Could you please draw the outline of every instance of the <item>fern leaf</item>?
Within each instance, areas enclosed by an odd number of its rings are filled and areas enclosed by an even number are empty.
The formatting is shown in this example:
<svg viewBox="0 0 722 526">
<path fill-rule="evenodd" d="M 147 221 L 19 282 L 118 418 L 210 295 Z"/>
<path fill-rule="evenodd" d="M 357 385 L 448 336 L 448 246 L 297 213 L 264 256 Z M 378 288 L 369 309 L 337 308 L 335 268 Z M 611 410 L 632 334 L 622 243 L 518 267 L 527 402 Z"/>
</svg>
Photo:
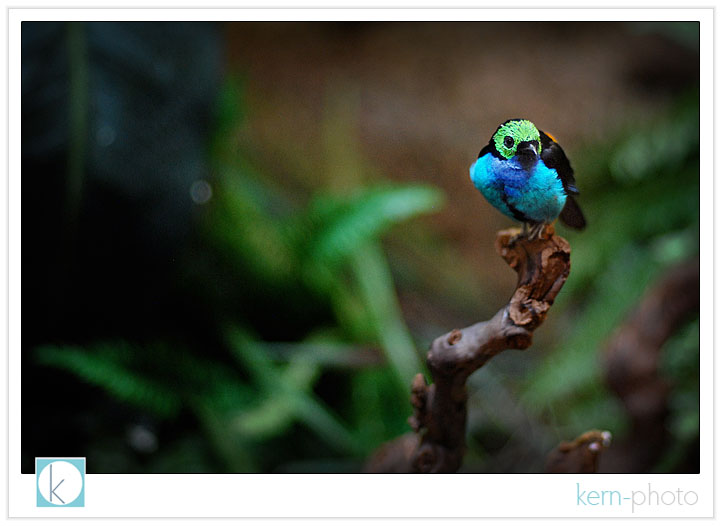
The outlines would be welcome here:
<svg viewBox="0 0 722 526">
<path fill-rule="evenodd" d="M 85 381 L 103 389 L 116 399 L 151 411 L 162 417 L 172 417 L 180 411 L 181 403 L 174 391 L 151 379 L 142 376 L 129 368 L 134 350 L 122 342 L 113 344 L 99 344 L 89 348 L 74 346 L 44 346 L 36 349 L 37 360 L 41 364 L 60 368 L 73 374 Z"/>
<path fill-rule="evenodd" d="M 311 261 L 317 264 L 333 266 L 341 262 L 357 248 L 368 241 L 376 238 L 393 225 L 416 215 L 434 210 L 442 204 L 442 195 L 437 189 L 427 186 L 407 186 L 378 188 L 363 191 L 346 202 L 339 202 L 337 198 L 319 198 L 311 210 L 317 226 L 310 241 L 310 251 Z"/>
</svg>

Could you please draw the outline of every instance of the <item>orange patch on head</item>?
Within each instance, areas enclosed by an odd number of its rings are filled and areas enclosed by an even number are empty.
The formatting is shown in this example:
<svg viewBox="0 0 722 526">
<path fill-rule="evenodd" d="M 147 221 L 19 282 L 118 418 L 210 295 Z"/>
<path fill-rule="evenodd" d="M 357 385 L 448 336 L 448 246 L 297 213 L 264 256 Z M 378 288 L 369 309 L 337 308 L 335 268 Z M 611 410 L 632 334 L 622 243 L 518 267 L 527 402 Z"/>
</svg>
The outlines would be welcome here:
<svg viewBox="0 0 722 526">
<path fill-rule="evenodd" d="M 558 142 L 555 137 L 551 134 L 547 132 L 544 133 L 553 141 L 553 142 L 558 143 Z"/>
</svg>

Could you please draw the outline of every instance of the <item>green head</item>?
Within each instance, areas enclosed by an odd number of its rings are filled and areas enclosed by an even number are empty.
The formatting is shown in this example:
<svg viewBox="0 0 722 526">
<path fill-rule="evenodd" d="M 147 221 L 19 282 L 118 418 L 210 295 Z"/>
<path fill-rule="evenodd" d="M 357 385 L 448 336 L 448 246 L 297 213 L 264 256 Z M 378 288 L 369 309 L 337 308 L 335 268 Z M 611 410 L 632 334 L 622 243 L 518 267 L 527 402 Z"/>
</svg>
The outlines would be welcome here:
<svg viewBox="0 0 722 526">
<path fill-rule="evenodd" d="M 492 137 L 492 141 L 498 153 L 504 158 L 508 160 L 518 154 L 517 149 L 522 142 L 527 149 L 530 145 L 536 152 L 537 156 L 541 154 L 541 146 L 540 133 L 534 124 L 530 120 L 516 119 L 512 119 L 501 124 Z"/>
</svg>

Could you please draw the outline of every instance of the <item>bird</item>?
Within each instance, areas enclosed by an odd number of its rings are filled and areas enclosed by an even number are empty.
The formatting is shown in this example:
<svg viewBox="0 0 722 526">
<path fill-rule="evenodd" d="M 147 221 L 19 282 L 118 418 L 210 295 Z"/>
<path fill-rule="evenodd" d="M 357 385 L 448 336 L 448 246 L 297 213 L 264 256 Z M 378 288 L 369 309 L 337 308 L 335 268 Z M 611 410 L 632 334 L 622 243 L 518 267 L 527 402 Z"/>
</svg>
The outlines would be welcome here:
<svg viewBox="0 0 722 526">
<path fill-rule="evenodd" d="M 507 216 L 522 223 L 521 235 L 533 240 L 540 238 L 545 226 L 552 223 L 559 217 L 568 226 L 580 230 L 586 226 L 586 219 L 574 197 L 579 194 L 571 165 L 563 150 L 554 137 L 538 129 L 529 119 L 509 119 L 498 126 L 488 143 L 481 150 L 477 159 L 470 167 L 471 181 L 489 203 Z"/>
</svg>

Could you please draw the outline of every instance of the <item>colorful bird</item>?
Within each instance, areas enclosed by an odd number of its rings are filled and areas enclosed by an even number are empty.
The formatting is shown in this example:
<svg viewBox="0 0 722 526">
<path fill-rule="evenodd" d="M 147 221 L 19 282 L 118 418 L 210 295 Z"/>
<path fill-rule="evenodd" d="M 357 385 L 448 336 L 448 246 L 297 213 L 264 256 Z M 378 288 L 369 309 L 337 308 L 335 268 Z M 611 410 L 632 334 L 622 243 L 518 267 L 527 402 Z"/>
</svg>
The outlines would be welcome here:
<svg viewBox="0 0 722 526">
<path fill-rule="evenodd" d="M 541 131 L 529 120 L 511 119 L 501 124 L 481 151 L 478 158 L 470 167 L 471 180 L 475 186 L 494 207 L 509 217 L 521 222 L 523 226 L 522 234 L 532 239 L 540 237 L 546 224 L 553 223 L 558 216 L 568 226 L 582 230 L 587 223 L 573 196 L 579 194 L 570 163 L 561 147 L 552 136 Z"/>
</svg>

